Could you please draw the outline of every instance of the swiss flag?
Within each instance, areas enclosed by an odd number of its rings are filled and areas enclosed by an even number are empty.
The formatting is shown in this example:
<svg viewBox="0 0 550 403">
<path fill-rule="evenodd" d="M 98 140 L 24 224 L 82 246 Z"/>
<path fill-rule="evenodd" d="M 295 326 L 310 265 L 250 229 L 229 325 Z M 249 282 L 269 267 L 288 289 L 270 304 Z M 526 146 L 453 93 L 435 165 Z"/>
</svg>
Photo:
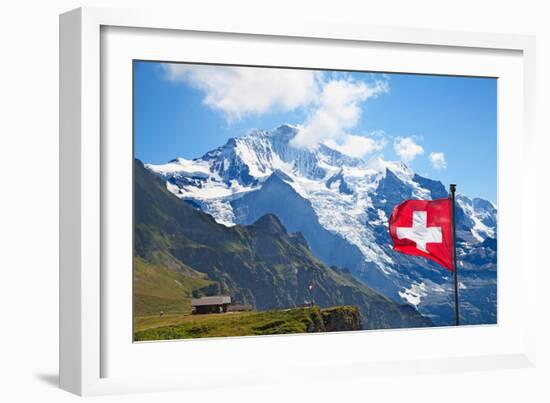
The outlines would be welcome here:
<svg viewBox="0 0 550 403">
<path fill-rule="evenodd" d="M 410 255 L 421 256 L 434 261 L 452 271 L 452 229 L 451 202 L 449 198 L 434 200 L 407 200 L 394 208 L 389 223 L 389 231 L 394 244 L 394 250 Z"/>
</svg>

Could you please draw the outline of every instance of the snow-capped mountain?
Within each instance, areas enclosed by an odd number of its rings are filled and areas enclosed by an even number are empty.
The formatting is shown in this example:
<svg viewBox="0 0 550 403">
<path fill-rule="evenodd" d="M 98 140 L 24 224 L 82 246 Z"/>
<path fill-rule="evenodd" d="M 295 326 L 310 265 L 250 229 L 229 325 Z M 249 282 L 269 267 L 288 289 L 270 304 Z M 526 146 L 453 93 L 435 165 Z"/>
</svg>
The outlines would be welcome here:
<svg viewBox="0 0 550 403">
<path fill-rule="evenodd" d="M 145 166 L 165 179 L 167 187 L 173 194 L 214 217 L 216 221 L 225 225 L 250 224 L 266 213 L 275 214 L 289 231 L 302 233 L 314 254 L 327 264 L 348 268 L 359 279 L 397 301 L 411 304 L 439 325 L 450 324 L 453 320 L 451 273 L 425 259 L 402 255 L 393 251 L 388 232 L 388 219 L 395 205 L 406 199 L 433 199 L 447 197 L 448 193 L 441 182 L 419 176 L 401 162 L 388 162 L 377 156 L 368 161 L 349 157 L 324 145 L 320 145 L 314 150 L 295 148 L 290 144 L 297 131 L 295 127 L 284 125 L 272 131 L 254 131 L 242 137 L 231 139 L 224 145 L 193 160 L 177 158 L 163 165 Z M 497 209 L 491 202 L 479 198 L 469 199 L 461 194 L 457 199 L 457 227 L 461 313 L 464 323 L 496 323 L 496 233 Z"/>
</svg>

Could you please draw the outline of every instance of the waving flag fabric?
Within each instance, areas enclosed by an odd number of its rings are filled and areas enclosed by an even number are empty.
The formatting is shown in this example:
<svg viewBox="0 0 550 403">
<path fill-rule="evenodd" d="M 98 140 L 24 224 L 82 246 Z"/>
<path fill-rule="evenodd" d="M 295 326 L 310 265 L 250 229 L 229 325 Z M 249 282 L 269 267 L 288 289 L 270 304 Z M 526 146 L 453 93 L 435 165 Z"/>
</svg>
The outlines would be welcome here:
<svg viewBox="0 0 550 403">
<path fill-rule="evenodd" d="M 396 206 L 390 218 L 389 227 L 390 234 L 394 244 L 394 250 L 410 255 L 421 256 L 434 261 L 449 270 L 453 271 L 452 254 L 452 217 L 451 202 L 449 198 L 434 200 L 408 200 Z"/>
</svg>

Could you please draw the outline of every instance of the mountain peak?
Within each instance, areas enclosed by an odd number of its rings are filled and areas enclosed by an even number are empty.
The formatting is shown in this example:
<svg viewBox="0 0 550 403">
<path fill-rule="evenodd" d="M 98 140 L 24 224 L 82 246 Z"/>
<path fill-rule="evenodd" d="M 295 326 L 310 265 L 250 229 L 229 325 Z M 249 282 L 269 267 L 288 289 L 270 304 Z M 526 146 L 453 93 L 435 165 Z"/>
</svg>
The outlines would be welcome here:
<svg viewBox="0 0 550 403">
<path fill-rule="evenodd" d="M 271 130 L 257 129 L 253 129 L 248 132 L 244 137 L 265 137 L 280 138 L 280 137 L 289 139 L 293 137 L 298 131 L 298 127 L 290 124 L 283 124 Z"/>
<path fill-rule="evenodd" d="M 278 133 L 285 132 L 297 132 L 298 130 L 298 126 L 287 123 L 283 123 L 285 124 L 282 124 L 275 129 L 274 132 L 280 132 Z"/>
<path fill-rule="evenodd" d="M 253 227 L 263 232 L 267 233 L 271 235 L 283 235 L 287 233 L 286 230 L 278 218 L 273 214 L 265 214 L 256 221 L 253 225 Z"/>
<path fill-rule="evenodd" d="M 368 160 L 366 167 L 377 172 L 383 172 L 386 168 L 387 163 L 386 162 L 380 155 L 376 155 Z"/>
<path fill-rule="evenodd" d="M 274 129 L 269 131 L 268 134 L 273 138 L 281 139 L 287 141 L 291 139 L 296 135 L 298 131 L 298 127 L 290 124 L 283 124 Z"/>
<path fill-rule="evenodd" d="M 266 181 L 266 183 L 277 182 L 281 182 L 281 181 L 285 182 L 290 183 L 294 182 L 292 178 L 282 171 L 278 169 L 277 169 L 270 175 Z"/>
<path fill-rule="evenodd" d="M 384 160 L 382 156 L 377 155 L 367 161 L 366 167 L 377 172 L 385 174 L 388 169 L 394 174 L 401 179 L 410 179 L 413 177 L 414 173 L 404 162 L 400 161 L 390 161 Z"/>
</svg>

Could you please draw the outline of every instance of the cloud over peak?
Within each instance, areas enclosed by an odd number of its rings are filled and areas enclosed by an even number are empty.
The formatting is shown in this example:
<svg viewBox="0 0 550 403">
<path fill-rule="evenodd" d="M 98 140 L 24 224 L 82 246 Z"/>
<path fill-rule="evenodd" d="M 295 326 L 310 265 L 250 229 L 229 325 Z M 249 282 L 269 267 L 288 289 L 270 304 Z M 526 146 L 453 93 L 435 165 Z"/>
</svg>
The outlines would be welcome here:
<svg viewBox="0 0 550 403">
<path fill-rule="evenodd" d="M 380 137 L 353 133 L 353 129 L 357 127 L 363 111 L 362 104 L 369 99 L 389 91 L 388 77 L 380 76 L 368 82 L 354 79 L 349 73 L 331 73 L 309 70 L 232 66 L 221 66 L 166 63 L 162 65 L 169 81 L 184 83 L 204 93 L 203 103 L 212 109 L 222 114 L 228 122 L 236 121 L 250 116 L 267 114 L 277 112 L 290 112 L 301 108 L 308 117 L 299 126 L 298 134 L 291 140 L 291 145 L 298 148 L 315 148 L 320 144 L 324 144 L 341 152 L 354 157 L 363 157 L 370 152 L 381 150 L 386 144 L 385 139 Z"/>
<path fill-rule="evenodd" d="M 304 125 L 302 125 L 291 143 L 296 148 L 313 148 L 322 143 L 351 156 L 362 157 L 371 151 L 381 149 L 385 143 L 369 137 L 349 133 L 352 129 L 356 127 L 362 114 L 362 104 L 368 99 L 388 91 L 388 85 L 386 81 L 376 81 L 373 85 L 362 81 L 356 81 L 349 78 L 329 79 L 323 83 L 321 92 L 318 101 L 313 104 L 309 116 Z"/>
<path fill-rule="evenodd" d="M 176 82 L 183 82 L 203 92 L 204 96 L 204 104 L 222 113 L 228 121 L 239 120 L 247 116 L 263 114 L 272 111 L 290 111 L 309 105 L 317 97 L 319 90 L 318 80 L 321 73 L 308 70 L 250 67 L 199 65 L 166 63 L 163 67 L 169 80 Z"/>
<path fill-rule="evenodd" d="M 416 143 L 415 139 L 412 137 L 398 137 L 394 139 L 394 150 L 396 154 L 400 157 L 402 161 L 406 162 L 410 162 L 414 160 L 417 156 L 424 153 L 423 147 Z"/>
</svg>

